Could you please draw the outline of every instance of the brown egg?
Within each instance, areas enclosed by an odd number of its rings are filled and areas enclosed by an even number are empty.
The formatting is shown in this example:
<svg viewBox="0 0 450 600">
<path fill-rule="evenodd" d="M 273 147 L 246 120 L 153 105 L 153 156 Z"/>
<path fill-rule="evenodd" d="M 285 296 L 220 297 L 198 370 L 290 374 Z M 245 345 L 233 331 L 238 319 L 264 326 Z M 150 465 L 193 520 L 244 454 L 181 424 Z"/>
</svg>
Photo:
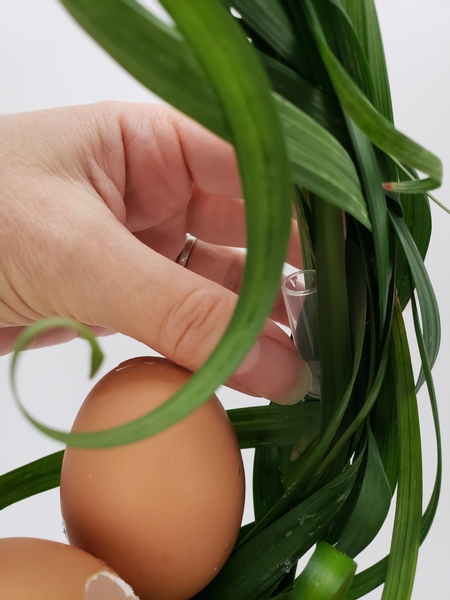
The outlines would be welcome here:
<svg viewBox="0 0 450 600">
<path fill-rule="evenodd" d="M 47 540 L 34 538 L 2 538 L 0 542 L 0 599 L 9 600 L 138 600 L 129 587 L 121 581 L 102 561 L 79 549 L 69 545 Z"/>
<path fill-rule="evenodd" d="M 244 502 L 244 470 L 235 432 L 219 400 L 215 396 L 180 422 L 150 438 L 125 446 L 101 450 L 66 449 L 61 475 L 61 507 L 68 537 L 71 543 L 101 558 L 132 586 L 142 600 L 184 600 L 192 597 L 212 580 L 228 558 L 239 532 Z M 74 423 L 73 431 L 89 431 L 108 428 L 127 422 L 161 405 L 189 379 L 190 372 L 163 358 L 142 357 L 124 362 L 98 382 L 86 399 Z"/>
</svg>

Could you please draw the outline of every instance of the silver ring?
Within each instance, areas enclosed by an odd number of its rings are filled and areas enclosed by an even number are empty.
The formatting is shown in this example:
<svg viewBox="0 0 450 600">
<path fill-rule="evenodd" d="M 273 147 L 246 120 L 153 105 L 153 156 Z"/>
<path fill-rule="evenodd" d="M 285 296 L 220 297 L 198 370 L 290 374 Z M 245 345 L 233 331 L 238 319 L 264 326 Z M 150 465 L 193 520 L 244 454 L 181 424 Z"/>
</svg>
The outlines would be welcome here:
<svg viewBox="0 0 450 600">
<path fill-rule="evenodd" d="M 176 263 L 184 267 L 186 267 L 190 254 L 192 250 L 197 239 L 193 235 L 187 234 L 185 245 L 176 260 Z"/>
</svg>

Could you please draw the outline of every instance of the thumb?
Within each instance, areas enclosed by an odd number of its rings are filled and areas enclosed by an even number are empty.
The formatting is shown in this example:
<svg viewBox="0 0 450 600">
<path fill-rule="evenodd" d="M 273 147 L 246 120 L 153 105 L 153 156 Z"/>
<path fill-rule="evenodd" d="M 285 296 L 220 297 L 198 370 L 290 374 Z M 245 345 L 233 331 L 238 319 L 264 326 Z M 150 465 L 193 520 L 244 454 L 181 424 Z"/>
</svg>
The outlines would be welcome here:
<svg viewBox="0 0 450 600">
<path fill-rule="evenodd" d="M 59 309 L 83 322 L 123 333 L 142 342 L 171 360 L 192 371 L 198 370 L 215 348 L 228 325 L 236 306 L 237 296 L 222 286 L 184 268 L 141 243 L 111 216 L 103 214 L 102 228 L 77 250 L 77 256 L 64 271 L 64 282 L 57 287 L 64 292 L 64 306 Z M 290 338 L 273 322 L 268 319 L 254 346 L 228 383 L 242 391 L 284 404 L 291 404 L 303 398 L 310 387 L 311 375 L 308 366 L 299 356 Z"/>
</svg>

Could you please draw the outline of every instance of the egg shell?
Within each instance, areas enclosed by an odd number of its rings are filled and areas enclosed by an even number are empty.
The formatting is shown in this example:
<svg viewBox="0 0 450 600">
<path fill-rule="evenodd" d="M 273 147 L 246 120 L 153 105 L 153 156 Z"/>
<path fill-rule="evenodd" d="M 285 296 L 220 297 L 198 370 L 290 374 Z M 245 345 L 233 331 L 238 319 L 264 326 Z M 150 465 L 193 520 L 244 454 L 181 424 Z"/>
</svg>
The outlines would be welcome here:
<svg viewBox="0 0 450 600">
<path fill-rule="evenodd" d="M 2 538 L 0 542 L 0 598 L 6 600 L 89 600 L 122 600 L 137 597 L 123 593 L 113 580 L 114 574 L 101 560 L 75 547 L 53 541 L 35 538 Z M 89 580 L 96 577 L 99 582 L 105 575 L 102 587 L 98 586 L 96 591 L 92 589 L 90 594 L 86 595 Z M 108 597 L 103 593 L 108 588 Z"/>
<path fill-rule="evenodd" d="M 147 439 L 117 448 L 94 450 L 66 448 L 61 477 L 61 507 L 68 537 L 71 543 L 101 558 L 131 585 L 141 600 L 182 600 L 190 598 L 207 585 L 223 566 L 235 543 L 242 519 L 245 492 L 243 463 L 235 432 L 219 400 L 215 396 L 175 425 Z M 159 406 L 184 385 L 191 376 L 190 372 L 165 359 L 152 357 L 141 357 L 124 362 L 98 382 L 87 397 L 75 420 L 73 431 L 91 431 L 113 427 L 136 418 Z"/>
</svg>

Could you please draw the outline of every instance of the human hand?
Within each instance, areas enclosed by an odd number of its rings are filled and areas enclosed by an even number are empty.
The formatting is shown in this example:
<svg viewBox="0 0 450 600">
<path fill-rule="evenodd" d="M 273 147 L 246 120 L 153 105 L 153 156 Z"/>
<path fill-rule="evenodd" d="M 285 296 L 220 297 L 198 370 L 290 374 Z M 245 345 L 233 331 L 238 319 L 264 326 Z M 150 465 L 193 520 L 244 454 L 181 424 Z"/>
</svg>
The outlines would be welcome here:
<svg viewBox="0 0 450 600">
<path fill-rule="evenodd" d="M 96 333 L 119 332 L 137 339 L 173 361 L 195 372 L 211 353 L 227 327 L 235 307 L 245 260 L 245 217 L 237 166 L 232 147 L 173 109 L 158 105 L 100 104 L 4 116 L 0 118 L 0 214 L 0 353 L 8 352 L 23 327 L 43 317 L 65 316 L 89 325 Z M 228 384 L 243 391 L 282 403 L 290 403 L 303 397 L 309 388 L 311 374 L 287 335 L 269 318 L 255 345 Z M 198 238 L 186 269 L 174 262 L 184 245 L 187 231 Z M 300 245 L 293 225 L 288 261 L 300 268 Z M 59 330 L 37 340 L 39 345 L 60 342 L 74 334 Z M 278 322 L 287 323 L 280 295 L 271 317 Z"/>
</svg>

